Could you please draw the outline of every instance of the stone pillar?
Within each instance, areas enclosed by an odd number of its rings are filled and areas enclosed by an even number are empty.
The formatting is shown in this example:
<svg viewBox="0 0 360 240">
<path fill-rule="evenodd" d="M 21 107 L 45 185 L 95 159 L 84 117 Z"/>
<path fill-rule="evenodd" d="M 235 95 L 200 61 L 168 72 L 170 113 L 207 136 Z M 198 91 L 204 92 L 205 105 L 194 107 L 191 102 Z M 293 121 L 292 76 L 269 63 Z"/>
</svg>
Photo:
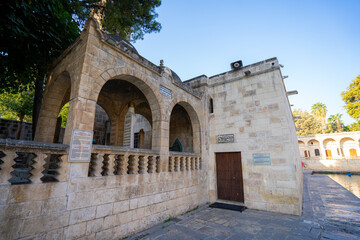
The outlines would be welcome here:
<svg viewBox="0 0 360 240">
<path fill-rule="evenodd" d="M 128 111 L 125 117 L 124 130 L 124 137 L 123 146 L 127 147 L 134 148 L 134 126 L 136 122 L 135 107 L 136 106 L 132 103 L 130 103 L 129 106 Z"/>
</svg>

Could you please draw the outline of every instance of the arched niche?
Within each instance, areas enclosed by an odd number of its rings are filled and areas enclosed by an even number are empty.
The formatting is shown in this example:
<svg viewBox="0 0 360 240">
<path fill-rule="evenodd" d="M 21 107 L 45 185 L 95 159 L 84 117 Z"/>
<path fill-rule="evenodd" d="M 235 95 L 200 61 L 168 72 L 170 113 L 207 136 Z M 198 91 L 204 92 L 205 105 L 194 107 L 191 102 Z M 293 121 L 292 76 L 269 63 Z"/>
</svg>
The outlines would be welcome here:
<svg viewBox="0 0 360 240">
<path fill-rule="evenodd" d="M 172 109 L 170 117 L 169 136 L 169 151 L 181 149 L 184 152 L 189 152 L 200 153 L 200 143 L 201 145 L 200 132 L 201 132 L 199 120 L 196 112 L 190 104 L 186 102 L 180 102 L 176 104 Z M 181 145 L 181 148 L 177 147 Z"/>
</svg>

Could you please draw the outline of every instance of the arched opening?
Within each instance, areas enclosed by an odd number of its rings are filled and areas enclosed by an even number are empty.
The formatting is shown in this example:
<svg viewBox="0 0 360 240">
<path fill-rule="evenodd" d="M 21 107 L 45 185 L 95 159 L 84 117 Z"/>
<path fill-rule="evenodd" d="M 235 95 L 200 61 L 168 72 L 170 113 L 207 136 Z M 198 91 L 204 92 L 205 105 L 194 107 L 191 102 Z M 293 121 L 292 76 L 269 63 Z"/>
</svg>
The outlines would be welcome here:
<svg viewBox="0 0 360 240">
<path fill-rule="evenodd" d="M 358 154 L 357 156 L 357 152 L 356 149 L 351 149 L 349 150 L 350 154 L 350 157 L 353 158 L 357 158 Z"/>
<path fill-rule="evenodd" d="M 61 125 L 61 119 L 58 118 L 61 110 L 65 105 L 68 109 L 68 103 L 70 99 L 71 91 L 71 83 L 70 74 L 65 71 L 55 78 L 50 78 L 48 85 L 45 90 L 42 104 L 36 131 L 35 137 L 35 141 L 45 142 L 62 143 L 62 140 L 60 135 Z"/>
<path fill-rule="evenodd" d="M 331 159 L 333 158 L 333 154 L 331 153 L 336 153 L 338 149 L 337 150 L 337 145 L 335 140 L 331 138 L 328 138 L 324 140 L 323 143 L 325 150 L 325 154 L 327 159 Z"/>
<path fill-rule="evenodd" d="M 346 158 L 353 158 L 357 157 L 357 153 L 356 148 L 357 150 L 357 144 L 355 140 L 349 137 L 345 137 L 340 140 L 340 145 L 342 156 Z"/>
<path fill-rule="evenodd" d="M 114 79 L 106 82 L 102 88 L 99 94 L 97 103 L 101 106 L 108 115 L 109 121 L 111 123 L 107 130 L 105 142 L 108 145 L 129 147 L 132 148 L 141 148 L 152 149 L 152 127 L 153 117 L 149 102 L 142 91 L 129 80 L 122 80 Z"/>
<path fill-rule="evenodd" d="M 109 117 L 106 111 L 98 104 L 96 104 L 96 108 L 94 125 L 93 130 L 93 144 L 102 145 L 110 145 L 110 136 L 111 122 Z"/>
<path fill-rule="evenodd" d="M 320 152 L 319 149 L 314 149 L 315 156 L 320 156 Z"/>
<path fill-rule="evenodd" d="M 169 151 L 176 151 L 191 152 L 200 153 L 200 126 L 198 118 L 196 112 L 188 103 L 182 102 L 175 105 L 172 110 L 170 118 L 169 146 Z"/>
<path fill-rule="evenodd" d="M 210 98 L 209 103 L 209 111 L 210 113 L 214 113 L 214 109 L 213 100 L 214 99 Z"/>
<path fill-rule="evenodd" d="M 314 155 L 312 156 L 320 156 L 320 152 L 319 150 L 320 146 L 320 142 L 318 140 L 312 139 L 307 142 L 307 147 L 309 150 L 309 154 L 313 153 Z"/>
</svg>

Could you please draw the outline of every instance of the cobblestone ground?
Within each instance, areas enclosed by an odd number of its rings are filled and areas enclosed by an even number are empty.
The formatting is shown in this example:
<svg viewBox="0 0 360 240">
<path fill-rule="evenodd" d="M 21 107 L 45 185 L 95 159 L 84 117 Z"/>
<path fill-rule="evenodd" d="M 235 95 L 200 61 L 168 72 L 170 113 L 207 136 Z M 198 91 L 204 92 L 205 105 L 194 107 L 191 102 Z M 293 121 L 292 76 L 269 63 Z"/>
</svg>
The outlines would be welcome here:
<svg viewBox="0 0 360 240">
<path fill-rule="evenodd" d="M 189 213 L 183 215 L 127 238 L 132 240 L 159 239 L 169 240 L 174 239 L 266 239 L 289 239 L 293 240 L 314 239 L 360 239 L 360 199 L 328 177 L 324 175 L 311 175 L 310 172 L 304 172 L 304 196 L 303 213 L 302 217 L 267 212 L 248 209 L 243 212 L 209 208 L 207 205 Z"/>
</svg>

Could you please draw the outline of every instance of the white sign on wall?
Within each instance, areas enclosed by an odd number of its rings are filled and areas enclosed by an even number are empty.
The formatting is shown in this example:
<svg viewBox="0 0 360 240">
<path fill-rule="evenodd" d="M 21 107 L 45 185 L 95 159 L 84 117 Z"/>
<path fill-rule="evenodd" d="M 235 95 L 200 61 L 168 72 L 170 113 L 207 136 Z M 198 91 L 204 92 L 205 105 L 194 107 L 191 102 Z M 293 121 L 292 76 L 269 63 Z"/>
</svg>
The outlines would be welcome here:
<svg viewBox="0 0 360 240">
<path fill-rule="evenodd" d="M 270 153 L 254 153 L 253 156 L 253 164 L 256 165 L 271 165 L 271 162 Z"/>
<path fill-rule="evenodd" d="M 92 147 L 93 136 L 93 132 L 91 131 L 86 131 L 74 129 L 73 128 L 72 132 L 68 162 L 90 162 Z"/>
</svg>

